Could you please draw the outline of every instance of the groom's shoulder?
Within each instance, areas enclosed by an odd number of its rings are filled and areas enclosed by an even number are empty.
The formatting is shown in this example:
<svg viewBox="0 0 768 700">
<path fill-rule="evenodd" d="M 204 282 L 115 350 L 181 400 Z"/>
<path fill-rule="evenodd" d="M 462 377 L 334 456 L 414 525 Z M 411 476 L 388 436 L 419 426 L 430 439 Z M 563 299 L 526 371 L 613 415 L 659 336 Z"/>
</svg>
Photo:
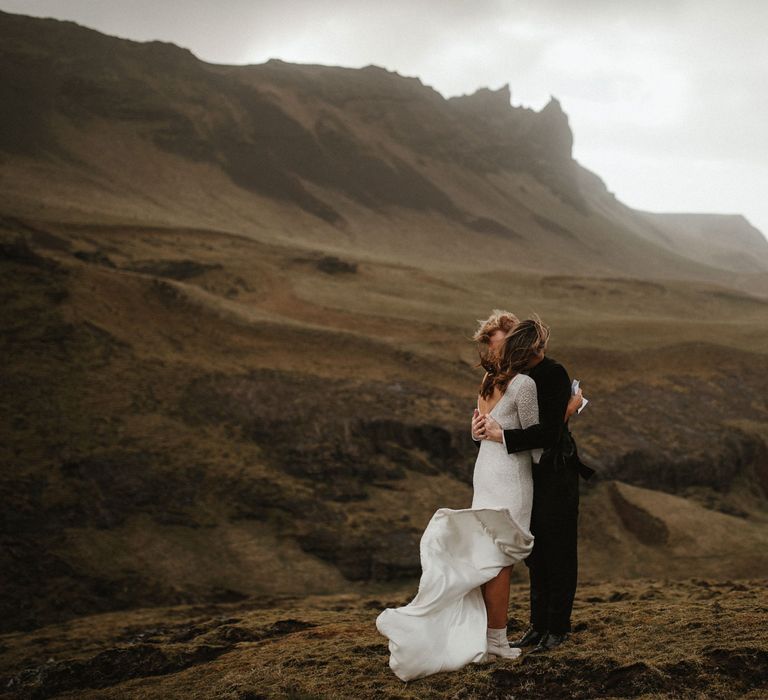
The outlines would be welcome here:
<svg viewBox="0 0 768 700">
<path fill-rule="evenodd" d="M 553 368 L 564 368 L 564 366 L 558 361 L 552 357 L 545 355 L 542 361 L 541 365 L 547 365 Z"/>
<path fill-rule="evenodd" d="M 569 375 L 565 367 L 560 362 L 546 355 L 539 364 L 540 372 L 540 376 L 545 376 L 550 379 L 561 378 L 567 379 L 570 383 Z"/>
</svg>

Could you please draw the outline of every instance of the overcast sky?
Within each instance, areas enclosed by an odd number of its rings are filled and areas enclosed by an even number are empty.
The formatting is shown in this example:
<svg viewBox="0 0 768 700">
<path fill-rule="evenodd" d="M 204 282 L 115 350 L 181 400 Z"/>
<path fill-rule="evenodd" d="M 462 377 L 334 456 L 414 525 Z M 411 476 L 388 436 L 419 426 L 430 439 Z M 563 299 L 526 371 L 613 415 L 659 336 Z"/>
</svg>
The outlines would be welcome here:
<svg viewBox="0 0 768 700">
<path fill-rule="evenodd" d="M 158 38 L 188 48 L 203 61 L 233 64 L 261 63 L 273 57 L 292 62 L 361 67 L 372 63 L 420 79 L 447 97 L 510 84 L 513 104 L 541 109 L 552 94 L 560 100 L 574 132 L 574 158 L 603 178 L 609 189 L 628 205 L 645 210 L 742 213 L 768 236 L 768 0 L 388 0 L 133 0 L 0 0 L 0 10 L 72 20 L 108 34 L 144 41 Z"/>
</svg>

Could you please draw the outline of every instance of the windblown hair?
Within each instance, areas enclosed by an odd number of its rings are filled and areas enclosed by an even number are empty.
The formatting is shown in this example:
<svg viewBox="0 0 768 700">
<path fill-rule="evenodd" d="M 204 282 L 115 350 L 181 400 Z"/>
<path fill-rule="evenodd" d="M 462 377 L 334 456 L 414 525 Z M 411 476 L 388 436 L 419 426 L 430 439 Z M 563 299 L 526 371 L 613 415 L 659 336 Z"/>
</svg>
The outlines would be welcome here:
<svg viewBox="0 0 768 700">
<path fill-rule="evenodd" d="M 510 332 L 519 322 L 518 317 L 510 312 L 498 309 L 494 309 L 489 317 L 484 320 L 478 320 L 478 327 L 472 338 L 475 342 L 488 344 L 490 336 L 499 329 L 506 333 Z"/>
<path fill-rule="evenodd" d="M 492 395 L 496 386 L 503 393 L 511 379 L 520 371 L 525 368 L 534 355 L 545 349 L 549 340 L 550 330 L 535 313 L 532 318 L 519 322 L 503 341 L 494 364 L 494 371 L 487 374 L 481 386 L 480 395 L 487 399 Z"/>
<path fill-rule="evenodd" d="M 496 331 L 500 330 L 507 334 L 512 331 L 519 322 L 518 317 L 514 314 L 505 310 L 493 309 L 491 315 L 486 319 L 482 320 L 478 320 L 478 327 L 472 338 L 477 344 L 477 349 L 479 357 L 478 367 L 483 367 L 487 373 L 492 374 L 496 373 L 496 366 L 489 356 L 490 342 L 490 338 Z"/>
</svg>

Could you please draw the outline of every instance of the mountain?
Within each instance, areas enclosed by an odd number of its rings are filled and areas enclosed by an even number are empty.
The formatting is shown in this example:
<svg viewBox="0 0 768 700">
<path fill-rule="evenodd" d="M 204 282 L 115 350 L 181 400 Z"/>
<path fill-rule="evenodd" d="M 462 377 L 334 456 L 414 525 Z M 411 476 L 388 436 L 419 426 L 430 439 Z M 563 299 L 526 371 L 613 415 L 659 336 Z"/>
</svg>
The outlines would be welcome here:
<svg viewBox="0 0 768 700">
<path fill-rule="evenodd" d="M 768 532 L 768 294 L 766 245 L 742 222 L 725 217 L 657 215 L 631 210 L 572 158 L 573 134 L 556 98 L 539 112 L 512 105 L 509 86 L 448 99 L 417 80 L 373 66 L 357 69 L 269 62 L 251 67 L 209 64 L 171 43 L 119 40 L 68 22 L 0 13 L 0 234 L 2 387 L 0 394 L 3 518 L 0 522 L 3 629 L 30 629 L 88 614 L 140 607 L 399 587 L 418 576 L 418 536 L 437 506 L 466 507 L 475 452 L 466 430 L 479 379 L 471 333 L 493 307 L 540 314 L 553 329 L 551 351 L 583 385 L 591 404 L 571 425 L 585 460 L 598 469 L 596 482 L 583 485 L 581 575 L 594 580 L 653 576 L 764 577 L 768 564 L 760 555 Z"/>
<path fill-rule="evenodd" d="M 722 251 L 712 256 L 687 250 L 687 243 L 669 245 L 645 216 L 619 204 L 598 178 L 572 160 L 573 136 L 565 114 L 555 97 L 539 112 L 511 105 L 509 85 L 447 100 L 416 78 L 407 78 L 373 65 L 361 69 L 289 64 L 274 58 L 262 65 L 232 66 L 203 63 L 187 50 L 161 42 L 140 43 L 108 37 L 74 23 L 0 14 L 3 113 L 0 119 L 0 150 L 6 154 L 3 208 L 10 214 L 106 221 L 127 217 L 166 224 L 208 226 L 272 240 L 286 236 L 272 227 L 295 229 L 294 241 L 310 246 L 323 244 L 398 261 L 415 237 L 418 262 L 487 267 L 489 249 L 529 267 L 560 273 L 578 268 L 582 274 L 657 276 L 733 283 L 721 267 Z M 756 260 L 735 270 L 750 274 L 745 288 L 768 294 L 765 278 L 753 274 L 768 270 L 768 243 L 763 238 Z M 27 179 L 43 178 L 47 184 L 43 202 Z M 737 239 L 732 257 L 739 257 Z"/>
</svg>

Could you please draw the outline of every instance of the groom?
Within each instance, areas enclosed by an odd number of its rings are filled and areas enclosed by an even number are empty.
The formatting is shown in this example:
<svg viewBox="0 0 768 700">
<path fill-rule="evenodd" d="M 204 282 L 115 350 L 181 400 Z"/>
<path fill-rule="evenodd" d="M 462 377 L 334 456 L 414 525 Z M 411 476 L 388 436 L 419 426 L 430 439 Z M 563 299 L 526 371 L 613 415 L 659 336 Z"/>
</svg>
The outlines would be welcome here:
<svg viewBox="0 0 768 700">
<path fill-rule="evenodd" d="M 521 638 L 511 645 L 517 647 L 534 646 L 530 653 L 547 652 L 563 643 L 571 630 L 571 615 L 577 580 L 577 528 L 579 497 L 579 475 L 588 480 L 595 471 L 580 462 L 565 416 L 571 396 L 571 383 L 568 373 L 561 364 L 545 355 L 550 329 L 542 324 L 538 346 L 532 347 L 526 372 L 536 382 L 540 422 L 525 429 L 502 429 L 498 422 L 486 414 L 475 417 L 472 423 L 472 436 L 504 443 L 508 453 L 544 448 L 540 460 L 532 465 L 534 488 L 531 522 L 531 531 L 535 538 L 533 550 L 525 561 L 530 574 L 530 625 Z"/>
</svg>

